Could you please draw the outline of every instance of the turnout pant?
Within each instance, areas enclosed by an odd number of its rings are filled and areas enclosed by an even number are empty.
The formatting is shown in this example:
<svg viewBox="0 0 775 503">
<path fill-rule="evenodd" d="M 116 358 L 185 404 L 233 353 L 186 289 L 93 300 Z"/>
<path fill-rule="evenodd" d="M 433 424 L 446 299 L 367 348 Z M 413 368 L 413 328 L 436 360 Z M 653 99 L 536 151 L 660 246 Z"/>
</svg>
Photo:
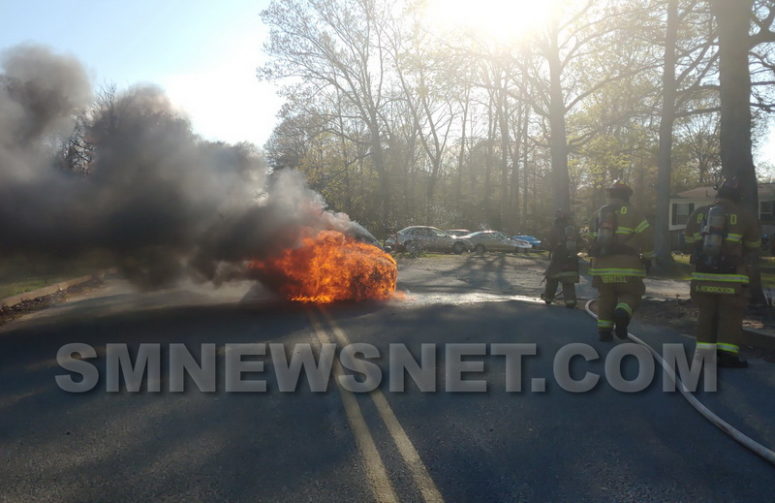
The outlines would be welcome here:
<svg viewBox="0 0 775 503">
<path fill-rule="evenodd" d="M 699 309 L 699 316 L 696 336 L 698 349 L 716 349 L 733 353 L 738 353 L 738 346 L 742 331 L 742 322 L 746 301 L 745 293 L 727 294 L 717 294 L 697 292 L 692 289 L 692 299 L 697 305 Z"/>
<path fill-rule="evenodd" d="M 555 297 L 559 284 L 562 284 L 562 289 L 565 305 L 570 306 L 576 306 L 576 299 L 575 282 L 571 279 L 562 278 L 562 279 L 546 277 L 546 286 L 544 292 L 544 298 L 549 301 L 552 301 Z"/>
<path fill-rule="evenodd" d="M 642 297 L 645 291 L 645 286 L 641 277 L 627 277 L 625 282 L 604 282 L 602 278 L 596 277 L 594 281 L 594 285 L 598 290 L 598 298 L 597 302 L 598 314 L 597 329 L 602 332 L 611 331 L 614 325 L 614 312 L 617 308 L 621 308 L 628 312 L 631 317 L 640 305 Z"/>
</svg>

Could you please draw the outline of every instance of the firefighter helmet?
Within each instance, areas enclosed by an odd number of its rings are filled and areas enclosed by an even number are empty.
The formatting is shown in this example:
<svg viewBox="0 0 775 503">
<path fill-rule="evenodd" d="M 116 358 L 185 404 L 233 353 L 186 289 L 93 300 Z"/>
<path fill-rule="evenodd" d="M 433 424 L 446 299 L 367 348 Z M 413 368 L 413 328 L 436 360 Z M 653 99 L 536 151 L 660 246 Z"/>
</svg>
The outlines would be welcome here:
<svg viewBox="0 0 775 503">
<path fill-rule="evenodd" d="M 741 197 L 740 184 L 736 176 L 731 176 L 725 178 L 721 183 L 716 185 L 717 196 L 735 201 L 739 201 Z"/>
<path fill-rule="evenodd" d="M 627 200 L 633 193 L 633 191 L 627 184 L 620 180 L 615 180 L 607 189 L 608 194 L 614 197 L 618 197 Z"/>
</svg>

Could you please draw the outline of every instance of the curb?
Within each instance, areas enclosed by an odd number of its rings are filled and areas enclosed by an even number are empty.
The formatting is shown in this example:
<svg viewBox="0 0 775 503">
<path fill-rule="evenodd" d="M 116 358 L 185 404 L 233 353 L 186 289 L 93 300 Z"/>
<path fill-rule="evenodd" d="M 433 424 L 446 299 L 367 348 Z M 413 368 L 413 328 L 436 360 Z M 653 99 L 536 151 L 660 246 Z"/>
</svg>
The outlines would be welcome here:
<svg viewBox="0 0 775 503">
<path fill-rule="evenodd" d="M 753 329 L 746 329 L 744 328 L 742 333 L 741 342 L 747 345 L 770 350 L 775 350 L 775 335 L 761 330 Z"/>
<path fill-rule="evenodd" d="M 25 301 L 33 300 L 37 298 L 48 296 L 92 280 L 102 275 L 100 274 L 91 274 L 63 281 L 44 287 L 5 298 L 0 300 L 0 308 L 4 307 L 7 308 L 13 307 Z"/>
</svg>

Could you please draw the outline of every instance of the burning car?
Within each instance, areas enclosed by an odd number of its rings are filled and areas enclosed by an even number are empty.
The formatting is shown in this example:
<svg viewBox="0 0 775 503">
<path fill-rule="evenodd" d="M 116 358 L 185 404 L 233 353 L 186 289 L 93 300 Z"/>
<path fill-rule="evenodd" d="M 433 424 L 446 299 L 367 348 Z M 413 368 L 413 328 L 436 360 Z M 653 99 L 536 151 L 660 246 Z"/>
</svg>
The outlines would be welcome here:
<svg viewBox="0 0 775 503">
<path fill-rule="evenodd" d="M 284 250 L 275 256 L 250 262 L 250 266 L 258 280 L 286 299 L 297 302 L 326 303 L 345 301 L 384 300 L 391 299 L 395 295 L 398 274 L 396 260 L 378 246 L 368 242 L 377 240 L 360 225 L 356 224 L 345 233 L 333 230 L 315 232 L 310 229 L 305 232 L 297 246 Z"/>
</svg>

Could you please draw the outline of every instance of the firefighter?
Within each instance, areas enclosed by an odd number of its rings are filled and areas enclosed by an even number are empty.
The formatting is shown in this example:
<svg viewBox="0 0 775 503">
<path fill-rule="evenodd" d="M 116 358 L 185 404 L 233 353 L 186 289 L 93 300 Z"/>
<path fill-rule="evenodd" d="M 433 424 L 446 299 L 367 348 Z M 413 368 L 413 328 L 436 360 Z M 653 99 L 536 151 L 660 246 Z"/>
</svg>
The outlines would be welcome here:
<svg viewBox="0 0 775 503">
<path fill-rule="evenodd" d="M 630 205 L 629 200 L 634 191 L 622 181 L 616 181 L 607 189 L 608 203 L 599 209 L 592 224 L 590 255 L 591 259 L 590 271 L 593 286 L 598 289 L 598 333 L 601 341 L 610 341 L 614 332 L 619 339 L 626 339 L 628 325 L 640 303 L 645 289 L 643 281 L 653 257 L 652 234 L 649 223 Z"/>
<path fill-rule="evenodd" d="M 579 282 L 578 246 L 579 240 L 578 231 L 574 225 L 569 214 L 562 210 L 558 210 L 555 215 L 555 219 L 548 242 L 548 248 L 551 254 L 550 263 L 545 272 L 546 284 L 545 290 L 541 297 L 547 305 L 553 301 L 559 284 L 561 283 L 565 306 L 569 308 L 576 308 L 576 300 L 575 283 Z"/>
<path fill-rule="evenodd" d="M 742 319 L 748 295 L 747 287 L 749 280 L 748 273 L 750 261 L 755 260 L 761 243 L 757 218 L 739 206 L 741 195 L 738 180 L 732 177 L 726 179 L 717 189 L 716 199 L 711 205 L 699 208 L 690 215 L 685 232 L 685 243 L 691 254 L 691 263 L 694 267 L 691 283 L 691 297 L 699 308 L 696 348 L 698 352 L 709 351 L 717 353 L 717 364 L 722 367 L 743 368 L 748 364 L 738 356 L 739 349 L 738 344 L 742 330 Z"/>
</svg>

